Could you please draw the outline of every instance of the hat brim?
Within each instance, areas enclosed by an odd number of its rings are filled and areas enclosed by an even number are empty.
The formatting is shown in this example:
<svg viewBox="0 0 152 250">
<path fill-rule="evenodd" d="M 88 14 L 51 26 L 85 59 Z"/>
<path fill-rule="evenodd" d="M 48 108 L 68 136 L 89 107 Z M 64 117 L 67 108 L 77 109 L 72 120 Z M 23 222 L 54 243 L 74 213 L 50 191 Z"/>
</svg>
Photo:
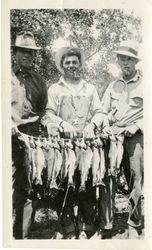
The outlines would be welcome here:
<svg viewBox="0 0 152 250">
<path fill-rule="evenodd" d="M 11 45 L 11 47 L 16 48 L 24 48 L 22 49 L 26 48 L 24 49 L 36 50 L 40 50 L 41 48 L 42 47 L 32 46 L 21 46 Z"/>
<path fill-rule="evenodd" d="M 60 49 L 59 50 L 56 54 L 55 57 L 55 61 L 57 69 L 61 72 L 60 73 L 64 74 L 64 71 L 62 67 L 61 66 L 61 62 L 63 55 L 64 55 L 73 47 L 64 47 Z M 84 65 L 85 60 L 84 57 L 84 53 L 83 55 L 82 51 L 79 50 L 79 52 L 81 56 L 81 69 Z"/>
<path fill-rule="evenodd" d="M 136 58 L 138 60 L 142 60 L 140 58 L 134 55 L 130 52 L 125 51 L 121 50 L 123 51 L 113 51 L 113 53 L 120 55 L 128 56 L 134 58 Z"/>
</svg>

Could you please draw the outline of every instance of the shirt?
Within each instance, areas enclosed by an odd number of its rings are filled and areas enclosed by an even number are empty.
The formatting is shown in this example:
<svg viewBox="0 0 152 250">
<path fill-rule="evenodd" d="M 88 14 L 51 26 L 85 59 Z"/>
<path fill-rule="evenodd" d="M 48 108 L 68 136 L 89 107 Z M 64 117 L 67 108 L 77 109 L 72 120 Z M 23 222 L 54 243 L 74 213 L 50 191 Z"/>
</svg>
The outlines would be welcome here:
<svg viewBox="0 0 152 250">
<path fill-rule="evenodd" d="M 47 102 L 47 89 L 46 85 L 44 81 L 37 72 L 32 69 L 30 69 L 26 71 L 24 71 L 18 68 L 16 68 L 15 70 L 14 68 L 14 73 L 19 82 L 20 86 L 24 86 L 26 98 L 30 104 L 29 107 L 30 105 L 29 113 L 25 114 L 27 119 L 28 117 L 30 122 L 30 117 L 37 116 L 39 117 L 39 120 L 35 122 L 31 123 L 28 122 L 28 118 L 26 125 L 24 121 L 19 127 L 20 131 L 28 134 L 37 133 L 38 133 L 40 122 L 40 120 L 44 114 Z M 13 87 L 12 89 L 12 99 L 13 97 Z"/>
<path fill-rule="evenodd" d="M 120 126 L 125 126 L 135 124 L 139 127 L 139 129 L 143 130 L 143 98 L 142 81 L 142 77 L 137 71 L 137 73 L 132 79 L 127 82 L 123 79 L 121 78 L 111 83 L 106 90 L 102 100 L 102 111 L 106 114 L 108 115 L 110 125 L 111 124 L 116 123 Z"/>
<path fill-rule="evenodd" d="M 76 127 L 81 132 L 87 124 L 91 122 L 95 123 L 97 127 L 101 125 L 103 121 L 104 117 L 101 110 L 100 100 L 95 87 L 91 84 L 87 83 L 86 81 L 82 80 L 78 84 L 73 87 L 73 85 L 68 83 L 62 77 L 58 83 L 54 84 L 49 88 L 48 93 L 48 102 L 46 110 L 47 110 L 47 117 L 44 121 L 45 126 L 49 122 L 57 122 L 58 124 L 62 121 L 65 121 Z"/>
</svg>

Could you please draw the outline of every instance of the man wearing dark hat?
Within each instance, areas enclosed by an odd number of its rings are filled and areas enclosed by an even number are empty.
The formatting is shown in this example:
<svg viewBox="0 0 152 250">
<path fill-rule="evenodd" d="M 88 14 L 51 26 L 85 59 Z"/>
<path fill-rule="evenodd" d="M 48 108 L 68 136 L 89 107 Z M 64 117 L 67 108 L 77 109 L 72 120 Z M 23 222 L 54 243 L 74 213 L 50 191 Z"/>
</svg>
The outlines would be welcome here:
<svg viewBox="0 0 152 250">
<path fill-rule="evenodd" d="M 130 231 L 137 233 L 137 237 L 141 230 L 141 198 L 142 194 L 143 174 L 143 100 L 142 81 L 142 77 L 138 70 L 136 69 L 136 65 L 139 61 L 138 52 L 136 44 L 131 41 L 126 41 L 121 44 L 119 49 L 115 52 L 117 56 L 118 63 L 122 72 L 121 77 L 117 80 L 111 83 L 106 90 L 102 100 L 102 111 L 107 114 L 108 119 L 111 127 L 105 127 L 105 132 L 114 134 L 118 135 L 122 134 L 125 136 L 124 143 L 124 156 L 126 159 L 123 164 L 124 170 L 129 187 L 130 191 L 129 202 L 129 214 L 128 223 Z M 107 202 L 107 210 L 111 210 L 110 206 Z M 111 216 L 111 227 L 113 220 L 113 216 Z M 129 158 L 129 167 L 126 163 Z"/>
<path fill-rule="evenodd" d="M 101 107 L 99 97 L 95 88 L 92 84 L 88 84 L 85 80 L 82 79 L 82 69 L 84 65 L 84 56 L 81 50 L 77 48 L 68 47 L 64 47 L 57 52 L 55 60 L 57 68 L 61 72 L 62 76 L 58 83 L 51 86 L 48 91 L 48 99 L 46 119 L 44 118 L 43 124 L 47 126 L 48 132 L 50 129 L 50 122 L 55 118 L 58 126 L 59 126 L 65 137 L 69 138 L 83 134 L 83 138 L 93 138 L 95 128 L 101 125 L 104 116 L 101 112 Z M 63 215 L 61 219 L 61 223 L 63 232 L 63 237 L 67 239 L 76 239 L 76 231 L 79 231 L 79 238 L 90 238 L 94 234 L 95 230 L 94 224 L 95 220 L 95 187 L 92 188 L 91 182 L 87 181 L 86 187 L 86 191 L 77 193 L 78 201 L 78 208 L 79 214 L 81 214 L 83 223 L 79 221 L 77 228 L 74 219 L 75 196 L 72 188 L 70 188 L 64 209 Z M 68 184 L 66 182 L 64 195 Z"/>
<path fill-rule="evenodd" d="M 37 136 L 40 134 L 41 126 L 40 120 L 44 114 L 47 101 L 47 90 L 46 85 L 44 81 L 37 72 L 33 69 L 35 56 L 40 47 L 37 47 L 35 41 L 33 34 L 30 32 L 20 32 L 17 36 L 15 43 L 13 47 L 15 53 L 17 66 L 13 69 L 12 76 L 12 98 L 11 102 L 12 108 L 12 148 L 13 182 L 13 210 L 15 214 L 15 218 L 13 230 L 13 234 L 15 239 L 20 239 L 28 237 L 28 233 L 31 223 L 32 207 L 34 203 L 31 202 L 31 198 L 28 194 L 28 186 L 26 182 L 27 178 L 25 167 L 24 156 L 24 147 L 20 140 L 19 140 L 17 131 L 19 131 L 29 135 Z"/>
</svg>

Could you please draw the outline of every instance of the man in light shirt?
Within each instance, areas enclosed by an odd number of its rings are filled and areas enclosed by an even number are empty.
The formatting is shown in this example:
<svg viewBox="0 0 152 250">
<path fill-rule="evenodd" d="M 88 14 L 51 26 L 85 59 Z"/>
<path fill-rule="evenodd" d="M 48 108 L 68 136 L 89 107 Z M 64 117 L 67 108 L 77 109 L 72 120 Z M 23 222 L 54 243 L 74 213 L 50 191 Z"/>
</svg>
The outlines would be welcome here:
<svg viewBox="0 0 152 250">
<path fill-rule="evenodd" d="M 48 91 L 48 98 L 47 111 L 46 115 L 43 119 L 43 123 L 47 128 L 49 133 L 52 133 L 52 122 L 56 122 L 59 128 L 63 133 L 65 137 L 70 138 L 81 135 L 85 138 L 95 138 L 94 130 L 103 124 L 105 115 L 101 111 L 101 106 L 99 97 L 95 88 L 93 85 L 88 83 L 82 79 L 82 69 L 84 65 L 84 57 L 82 52 L 77 48 L 72 48 L 66 47 L 59 50 L 56 55 L 56 65 L 62 76 L 59 81 L 59 82 L 51 86 Z M 63 237 L 67 239 L 76 239 L 76 231 L 79 231 L 79 238 L 89 238 L 96 232 L 95 223 L 96 206 L 95 193 L 95 187 L 92 187 L 91 179 L 86 182 L 86 191 L 78 192 L 75 193 L 72 189 L 70 189 L 61 221 L 62 228 L 64 236 Z M 75 196 L 78 200 L 78 208 L 82 218 L 83 218 L 83 223 L 78 223 L 77 227 L 74 221 L 74 216 Z M 67 182 L 65 185 L 65 193 L 67 186 Z M 79 185 L 77 181 L 77 185 Z"/>
<path fill-rule="evenodd" d="M 143 178 L 143 100 L 142 81 L 142 77 L 138 70 L 136 70 L 136 65 L 139 60 L 137 47 L 130 41 L 126 41 L 121 44 L 119 50 L 115 51 L 117 55 L 118 63 L 120 67 L 122 72 L 122 76 L 117 80 L 111 83 L 106 90 L 102 100 L 102 110 L 107 116 L 111 127 L 105 127 L 105 132 L 109 133 L 117 134 L 121 134 L 121 133 L 125 135 L 124 146 L 124 155 L 128 154 L 129 160 L 129 166 L 124 166 L 124 171 L 130 189 L 129 204 L 129 212 L 128 223 L 130 231 L 137 232 L 137 238 L 141 231 L 141 201 Z"/>
</svg>

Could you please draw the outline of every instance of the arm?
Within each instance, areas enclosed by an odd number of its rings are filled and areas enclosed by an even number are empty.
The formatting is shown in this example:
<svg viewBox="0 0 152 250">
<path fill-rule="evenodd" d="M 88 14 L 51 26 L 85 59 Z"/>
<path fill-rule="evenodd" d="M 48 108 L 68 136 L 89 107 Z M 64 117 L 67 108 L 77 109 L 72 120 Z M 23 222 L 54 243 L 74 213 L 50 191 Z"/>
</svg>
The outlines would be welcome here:
<svg viewBox="0 0 152 250">
<path fill-rule="evenodd" d="M 48 91 L 48 102 L 46 108 L 46 113 L 44 117 L 43 117 L 41 121 L 43 125 L 47 127 L 47 130 L 49 134 L 54 134 L 54 135 L 58 133 L 58 131 L 63 132 L 68 136 L 72 137 L 75 133 L 75 129 L 72 125 L 65 121 L 58 115 L 58 111 L 60 104 L 60 95 L 58 90 L 57 92 L 55 88 L 54 90 L 54 86 L 51 86 Z"/>
<path fill-rule="evenodd" d="M 138 130 L 141 130 L 142 134 L 143 132 L 143 119 L 142 118 L 140 119 L 132 124 L 133 125 L 126 126 L 124 133 L 126 136 L 130 137 L 134 135 Z"/>
<path fill-rule="evenodd" d="M 114 113 L 115 115 L 116 110 L 112 110 L 112 101 L 111 96 L 112 86 L 114 85 L 110 84 L 107 88 L 104 94 L 102 99 L 101 106 L 102 111 L 105 115 L 106 119 L 105 117 L 104 127 L 107 126 L 109 126 L 109 124 L 113 124 L 114 121 L 115 123 Z"/>
<path fill-rule="evenodd" d="M 46 109 L 46 113 L 44 117 L 42 119 L 42 123 L 45 127 L 48 123 L 56 123 L 57 127 L 62 121 L 62 119 L 58 116 L 57 115 L 59 102 L 59 98 L 57 94 L 56 96 L 54 89 L 52 85 L 48 90 L 47 102 Z"/>
<path fill-rule="evenodd" d="M 105 118 L 105 114 L 102 112 L 101 107 L 101 103 L 96 89 L 94 88 L 93 94 L 92 97 L 91 108 L 93 115 L 91 122 L 92 123 L 94 123 L 96 127 L 97 127 L 101 126 L 104 122 Z"/>
<path fill-rule="evenodd" d="M 94 135 L 94 130 L 95 128 L 99 128 L 99 127 L 107 122 L 108 122 L 106 115 L 103 113 L 102 112 L 101 107 L 101 103 L 97 92 L 95 88 L 94 87 L 93 93 L 91 97 L 92 98 L 91 101 L 91 105 L 90 109 L 91 109 L 93 116 L 90 123 L 85 127 L 83 132 L 83 136 L 87 138 L 94 138 L 95 134 Z"/>
</svg>

